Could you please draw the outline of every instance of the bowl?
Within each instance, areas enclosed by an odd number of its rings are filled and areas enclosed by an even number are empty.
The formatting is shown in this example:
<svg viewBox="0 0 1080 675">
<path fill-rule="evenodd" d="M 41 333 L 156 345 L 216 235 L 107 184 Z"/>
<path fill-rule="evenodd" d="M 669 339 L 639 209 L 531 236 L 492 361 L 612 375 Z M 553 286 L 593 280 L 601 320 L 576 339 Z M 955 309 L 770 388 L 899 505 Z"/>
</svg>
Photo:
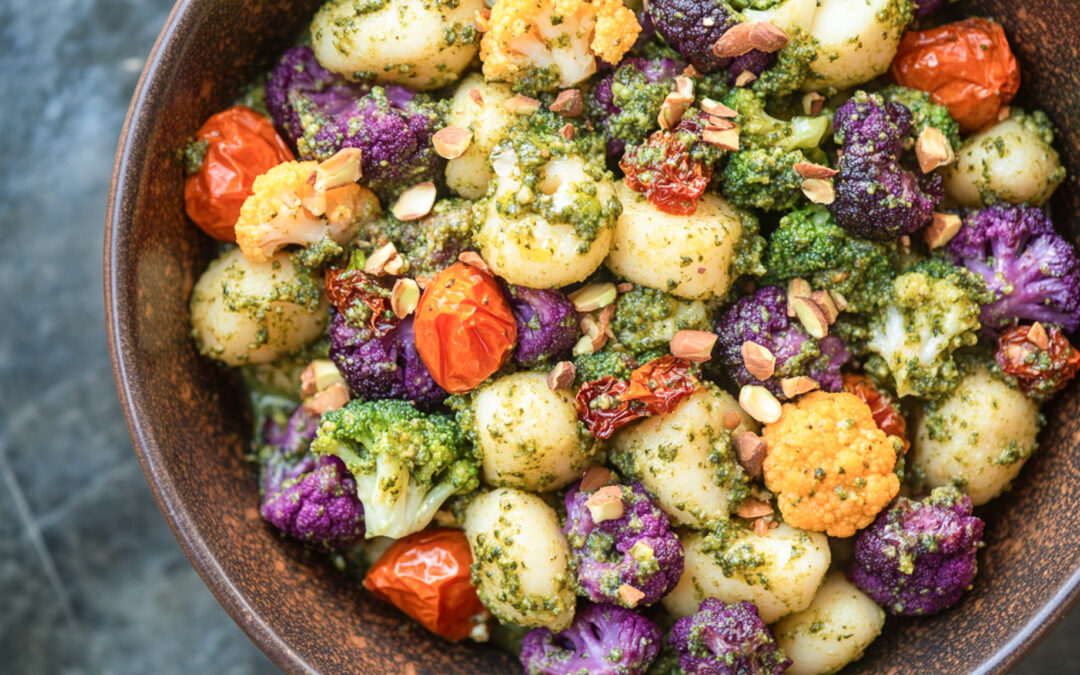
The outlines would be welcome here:
<svg viewBox="0 0 1080 675">
<path fill-rule="evenodd" d="M 197 354 L 188 336 L 187 297 L 216 246 L 186 219 L 183 210 L 183 171 L 175 153 L 209 115 L 231 104 L 243 84 L 271 62 L 318 6 L 320 0 L 181 0 L 174 8 L 149 57 L 130 106 L 117 153 L 108 208 L 104 258 L 107 323 L 115 378 L 136 451 L 159 507 L 195 568 L 231 616 L 257 645 L 285 672 L 441 673 L 520 672 L 515 659 L 492 648 L 450 644 L 432 636 L 391 607 L 376 600 L 320 556 L 275 535 L 259 516 L 257 486 L 245 457 L 251 424 L 240 385 L 230 374 Z M 1048 423 L 1037 451 L 1010 492 L 983 509 L 988 545 L 979 555 L 980 573 L 960 604 L 936 616 L 918 620 L 889 619 L 884 634 L 848 672 L 1004 672 L 1019 661 L 1065 615 L 1080 593 L 1080 388 L 1073 386 L 1045 410 Z M 1080 52 L 1074 36 L 1080 33 L 1080 2 L 963 1 L 959 11 L 993 16 L 1004 22 L 1024 76 L 1021 102 L 1045 109 L 1062 131 L 1058 145 L 1072 177 L 1080 176 Z M 1055 196 L 1055 221 L 1075 239 L 1080 230 L 1080 188 L 1071 179 Z"/>
</svg>

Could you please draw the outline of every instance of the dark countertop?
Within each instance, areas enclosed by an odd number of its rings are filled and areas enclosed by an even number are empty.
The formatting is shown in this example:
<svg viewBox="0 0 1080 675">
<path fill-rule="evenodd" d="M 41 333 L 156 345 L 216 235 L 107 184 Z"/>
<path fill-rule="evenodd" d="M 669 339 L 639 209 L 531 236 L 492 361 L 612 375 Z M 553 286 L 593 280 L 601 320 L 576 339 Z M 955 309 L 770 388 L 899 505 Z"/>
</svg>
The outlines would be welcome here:
<svg viewBox="0 0 1080 675">
<path fill-rule="evenodd" d="M 4 236 L 0 262 L 0 480 L 0 671 L 18 673 L 268 673 L 277 671 L 230 620 L 190 566 L 156 508 L 133 453 L 113 385 L 105 339 L 101 283 L 102 232 L 111 165 L 125 110 L 144 60 L 170 8 L 171 0 L 3 0 L 0 4 L 0 106 L 4 137 L 0 182 L 0 231 Z M 1079 609 L 1014 672 L 1021 673 L 1080 672 Z"/>
</svg>

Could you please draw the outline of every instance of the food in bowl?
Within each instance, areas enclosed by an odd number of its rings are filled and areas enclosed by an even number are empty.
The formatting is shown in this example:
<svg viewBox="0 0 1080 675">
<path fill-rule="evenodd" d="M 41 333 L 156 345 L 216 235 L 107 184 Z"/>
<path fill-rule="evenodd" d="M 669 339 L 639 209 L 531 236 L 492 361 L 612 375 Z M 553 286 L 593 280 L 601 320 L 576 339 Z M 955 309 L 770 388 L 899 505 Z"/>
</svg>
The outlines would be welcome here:
<svg viewBox="0 0 1080 675">
<path fill-rule="evenodd" d="M 527 672 L 830 672 L 857 658 L 882 629 L 886 614 L 920 617 L 959 603 L 974 577 L 985 524 L 973 510 L 1005 491 L 1035 448 L 1041 405 L 1072 378 L 1080 359 L 1065 335 L 1077 325 L 1077 257 L 1056 232 L 1044 205 L 1064 177 L 1046 115 L 1009 106 L 1020 76 L 1001 26 L 980 18 L 942 24 L 927 3 L 779 2 L 723 4 L 657 1 L 638 13 L 618 3 L 423 5 L 330 2 L 315 16 L 308 45 L 286 50 L 254 97 L 209 119 L 188 149 L 187 211 L 210 235 L 226 241 L 191 297 L 193 338 L 202 353 L 240 371 L 249 383 L 259 426 L 254 445 L 266 521 L 364 576 L 364 587 L 445 639 L 512 643 Z M 416 15 L 408 48 L 369 49 L 399 28 L 388 15 Z"/>
</svg>

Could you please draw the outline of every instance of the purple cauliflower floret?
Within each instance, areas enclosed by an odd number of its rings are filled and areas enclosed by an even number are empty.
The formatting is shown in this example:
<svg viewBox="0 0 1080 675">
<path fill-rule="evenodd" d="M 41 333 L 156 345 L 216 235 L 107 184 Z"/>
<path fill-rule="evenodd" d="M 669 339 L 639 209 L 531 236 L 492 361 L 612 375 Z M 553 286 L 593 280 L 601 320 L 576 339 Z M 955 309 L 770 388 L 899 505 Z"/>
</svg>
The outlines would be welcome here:
<svg viewBox="0 0 1080 675">
<path fill-rule="evenodd" d="M 662 637 L 660 629 L 650 620 L 631 610 L 611 605 L 587 605 L 578 610 L 569 628 L 555 634 L 545 627 L 532 630 L 524 637 L 519 658 L 527 675 L 578 675 L 585 672 L 591 675 L 642 675 L 659 653 Z"/>
<path fill-rule="evenodd" d="M 944 0 L 914 0 L 916 8 L 915 11 L 915 17 L 919 19 L 926 18 L 938 10 L 944 4 Z"/>
<path fill-rule="evenodd" d="M 944 196 L 943 179 L 937 173 L 925 174 L 905 167 L 901 162 L 905 143 L 910 137 L 913 127 L 912 113 L 900 103 L 885 100 L 879 95 L 859 91 L 838 109 L 835 116 L 836 141 L 842 148 L 834 181 L 835 199 L 828 207 L 836 222 L 854 235 L 873 240 L 886 241 L 913 233 L 927 223 Z"/>
<path fill-rule="evenodd" d="M 1037 321 L 1061 326 L 1071 333 L 1080 322 L 1080 262 L 1073 246 L 1056 232 L 1048 214 L 1040 208 L 1031 206 L 997 205 L 981 209 L 963 211 L 963 225 L 946 249 L 953 262 L 981 275 L 994 300 L 981 308 L 980 319 L 983 331 L 993 335 L 1020 322 Z"/>
<path fill-rule="evenodd" d="M 614 160 L 622 157 L 627 142 L 641 142 L 654 130 L 660 127 L 657 118 L 665 97 L 674 89 L 674 79 L 686 68 L 685 63 L 670 58 L 647 59 L 629 56 L 601 79 L 593 90 L 590 111 L 594 121 L 604 130 L 607 140 L 607 152 Z"/>
<path fill-rule="evenodd" d="M 716 323 L 718 363 L 727 375 L 740 387 L 747 384 L 762 385 L 778 396 L 783 397 L 781 379 L 805 375 L 815 380 L 823 390 L 833 392 L 840 391 L 842 387 L 840 368 L 852 357 L 843 341 L 834 336 L 827 336 L 818 341 L 809 335 L 798 320 L 787 316 L 787 295 L 785 290 L 776 286 L 767 286 L 759 289 L 751 296 L 746 296 L 733 303 Z M 775 372 L 767 381 L 758 380 L 746 369 L 741 346 L 748 341 L 753 342 L 769 350 L 775 358 Z"/>
<path fill-rule="evenodd" d="M 310 412 L 302 406 L 298 406 L 292 413 L 284 425 L 280 424 L 272 417 L 268 417 L 263 425 L 262 434 L 263 443 L 272 448 L 263 466 L 261 491 L 264 496 L 277 494 L 285 481 L 292 481 L 314 469 L 316 464 L 314 456 L 307 451 L 315 437 L 320 417 Z"/>
<path fill-rule="evenodd" d="M 675 587 L 683 571 L 684 555 L 682 547 L 671 528 L 667 515 L 660 509 L 640 483 L 625 486 L 613 484 L 595 490 L 581 491 L 579 485 L 573 486 L 565 496 L 567 515 L 563 530 L 570 544 L 573 565 L 576 570 L 579 593 L 594 602 L 634 606 L 654 604 Z M 621 498 L 621 516 L 596 523 L 587 501 L 595 495 L 600 499 L 610 493 Z M 628 584 L 645 595 L 631 605 L 622 598 L 618 588 Z"/>
<path fill-rule="evenodd" d="M 793 663 L 779 648 L 771 631 L 760 618 L 756 606 L 748 601 L 741 601 L 730 604 L 715 598 L 707 598 L 701 604 L 696 614 L 679 619 L 672 628 L 667 639 L 677 650 L 680 667 L 690 675 L 779 675 Z"/>
<path fill-rule="evenodd" d="M 412 316 L 407 317 L 391 330 L 380 336 L 366 327 L 356 328 L 348 323 L 343 314 L 336 313 L 331 323 L 329 356 L 342 374 L 353 396 L 366 400 L 397 399 L 410 400 L 421 410 L 429 410 L 443 401 L 448 395 L 432 378 L 415 347 Z"/>
<path fill-rule="evenodd" d="M 384 87 L 353 83 L 319 66 L 310 47 L 298 47 L 288 50 L 272 72 L 267 84 L 267 106 L 276 125 L 301 159 L 325 160 L 343 147 L 356 147 L 362 150 L 362 180 L 386 202 L 408 186 L 441 176 L 446 161 L 435 152 L 429 139 L 442 126 L 443 108 L 425 95 L 419 95 L 404 87 L 393 85 Z"/>
<path fill-rule="evenodd" d="M 739 76 L 744 72 L 749 71 L 757 77 L 777 63 L 777 52 L 767 53 L 754 49 L 742 55 L 735 57 L 726 69 L 728 73 L 728 84 L 734 86 Z"/>
<path fill-rule="evenodd" d="M 579 336 L 577 315 L 573 305 L 563 293 L 557 290 L 527 288 L 523 286 L 509 286 L 510 305 L 517 325 L 518 344 L 514 356 L 515 362 L 524 367 L 530 368 L 561 359 L 570 353 Z"/>
<path fill-rule="evenodd" d="M 701 73 L 709 73 L 730 66 L 732 59 L 717 57 L 712 48 L 724 33 L 739 22 L 738 16 L 725 4 L 711 0 L 654 0 L 648 4 L 648 11 L 657 31 L 671 47 L 687 60 Z"/>
<path fill-rule="evenodd" d="M 855 559 L 851 572 L 852 581 L 890 614 L 908 616 L 933 614 L 954 605 L 973 581 L 977 570 L 976 552 L 981 542 L 984 522 L 973 515 L 971 499 L 951 486 L 936 489 L 922 502 L 900 497 L 855 539 Z"/>
</svg>

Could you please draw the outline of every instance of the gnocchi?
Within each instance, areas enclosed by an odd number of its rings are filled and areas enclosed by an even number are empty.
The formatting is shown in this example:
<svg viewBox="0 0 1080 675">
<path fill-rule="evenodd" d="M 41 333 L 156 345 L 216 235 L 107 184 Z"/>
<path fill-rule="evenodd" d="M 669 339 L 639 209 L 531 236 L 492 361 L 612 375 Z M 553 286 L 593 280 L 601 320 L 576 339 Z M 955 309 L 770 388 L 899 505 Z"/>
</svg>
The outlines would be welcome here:
<svg viewBox="0 0 1080 675">
<path fill-rule="evenodd" d="M 503 106 L 504 102 L 513 96 L 510 86 L 502 83 L 486 82 L 481 74 L 476 73 L 468 76 L 460 82 L 451 101 L 447 124 L 470 130 L 472 137 L 471 143 L 463 155 L 448 161 L 445 173 L 447 187 L 466 199 L 478 199 L 486 194 L 491 172 L 488 162 L 490 154 L 494 147 L 503 137 L 507 129 L 517 117 Z"/>
<path fill-rule="evenodd" d="M 910 19 L 910 4 L 905 0 L 818 0 L 818 6 L 809 29 L 810 36 L 818 44 L 818 57 L 810 64 L 814 74 L 804 86 L 804 90 L 822 91 L 829 89 L 844 89 L 870 80 L 885 73 L 897 52 L 904 29 Z"/>
</svg>

